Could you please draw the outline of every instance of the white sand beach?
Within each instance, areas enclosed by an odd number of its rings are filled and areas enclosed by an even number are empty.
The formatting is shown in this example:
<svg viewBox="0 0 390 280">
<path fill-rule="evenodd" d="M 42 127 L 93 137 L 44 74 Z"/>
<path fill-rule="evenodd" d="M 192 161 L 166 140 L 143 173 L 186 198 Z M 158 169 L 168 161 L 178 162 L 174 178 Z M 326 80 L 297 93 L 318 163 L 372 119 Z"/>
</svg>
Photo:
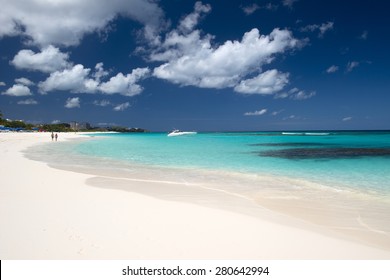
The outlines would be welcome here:
<svg viewBox="0 0 390 280">
<path fill-rule="evenodd" d="M 0 259 L 288 259 L 390 259 L 390 252 L 384 248 L 376 248 L 337 236 L 320 227 L 266 210 L 259 210 L 259 215 L 247 215 L 244 211 L 237 211 L 226 202 L 222 208 L 205 206 L 188 203 L 185 199 L 167 200 L 160 199 L 152 193 L 158 188 L 160 192 L 167 188 L 176 188 L 179 186 L 153 181 L 127 180 L 126 184 L 134 188 L 144 188 L 149 190 L 149 195 L 124 190 L 110 184 L 111 180 L 104 180 L 104 176 L 97 176 L 55 169 L 42 162 L 33 161 L 24 157 L 22 151 L 33 145 L 45 142 L 49 145 L 55 145 L 62 141 L 80 136 L 73 133 L 60 133 L 58 142 L 52 142 L 49 133 L 0 133 L 0 168 L 1 172 L 0 195 Z M 236 209 L 238 204 L 249 211 L 252 205 L 235 198 L 234 202 Z M 89 181 L 98 181 L 103 187 L 90 186 Z"/>
</svg>

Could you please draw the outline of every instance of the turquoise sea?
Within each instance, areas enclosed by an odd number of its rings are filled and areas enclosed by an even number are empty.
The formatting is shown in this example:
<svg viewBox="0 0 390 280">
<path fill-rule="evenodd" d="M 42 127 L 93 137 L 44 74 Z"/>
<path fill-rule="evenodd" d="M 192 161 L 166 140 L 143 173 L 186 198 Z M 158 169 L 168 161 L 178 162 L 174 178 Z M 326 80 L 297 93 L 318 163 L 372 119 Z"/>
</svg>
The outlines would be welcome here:
<svg viewBox="0 0 390 280">
<path fill-rule="evenodd" d="M 97 135 L 94 141 L 82 142 L 75 147 L 75 152 L 85 155 L 112 159 L 150 166 L 195 169 L 231 171 L 248 174 L 283 176 L 307 180 L 339 189 L 350 188 L 375 193 L 390 194 L 390 131 L 384 131 L 334 131 L 324 132 L 269 132 L 199 133 L 195 135 L 168 137 L 166 133 L 126 134 Z"/>
<path fill-rule="evenodd" d="M 123 181 L 120 189 L 126 189 L 133 179 L 157 182 L 174 182 L 183 187 L 190 186 L 244 198 L 260 207 L 316 224 L 390 250 L 390 131 L 304 131 L 300 132 L 235 132 L 201 133 L 194 135 L 167 137 L 167 133 L 93 134 L 85 140 L 50 143 L 32 148 L 26 153 L 31 159 L 43 160 L 55 167 L 93 174 L 101 178 L 109 178 Z M 166 192 L 162 199 L 178 195 L 168 189 L 162 189 L 160 193 Z M 204 203 L 209 197 L 204 197 L 195 203 Z M 105 187 L 115 186 L 114 180 Z M 214 203 L 208 202 L 207 207 Z M 164 188 L 164 183 L 158 186 Z"/>
</svg>

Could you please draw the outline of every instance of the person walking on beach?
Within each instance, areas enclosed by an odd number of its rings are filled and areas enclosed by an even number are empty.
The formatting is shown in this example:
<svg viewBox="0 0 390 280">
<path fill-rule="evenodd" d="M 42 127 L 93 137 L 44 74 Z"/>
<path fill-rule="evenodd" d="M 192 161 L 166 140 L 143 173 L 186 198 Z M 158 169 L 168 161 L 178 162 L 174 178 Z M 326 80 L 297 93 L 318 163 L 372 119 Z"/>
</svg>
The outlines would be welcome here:
<svg viewBox="0 0 390 280">
<path fill-rule="evenodd" d="M 56 142 L 58 138 L 58 134 L 56 132 L 55 136 L 55 140 Z"/>
<path fill-rule="evenodd" d="M 54 133 L 52 131 L 51 136 L 52 142 L 54 139 Z"/>
</svg>

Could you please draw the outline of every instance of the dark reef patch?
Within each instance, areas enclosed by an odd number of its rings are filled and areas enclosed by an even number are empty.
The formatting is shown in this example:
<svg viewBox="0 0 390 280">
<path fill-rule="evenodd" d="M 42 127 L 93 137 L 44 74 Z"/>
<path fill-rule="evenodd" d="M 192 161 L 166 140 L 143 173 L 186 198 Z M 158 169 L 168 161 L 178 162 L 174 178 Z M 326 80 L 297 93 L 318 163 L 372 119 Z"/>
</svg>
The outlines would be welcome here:
<svg viewBox="0 0 390 280">
<path fill-rule="evenodd" d="M 367 157 L 390 156 L 390 148 L 341 148 L 299 148 L 285 149 L 265 151 L 259 153 L 259 156 L 266 157 L 272 157 L 290 159 L 333 159 L 348 158 Z"/>
<path fill-rule="evenodd" d="M 285 143 L 263 143 L 253 144 L 249 144 L 249 146 L 259 146 L 278 147 L 293 147 L 318 146 L 318 147 L 323 146 L 331 146 L 334 144 L 324 143 L 306 142 L 287 142 Z"/>
</svg>

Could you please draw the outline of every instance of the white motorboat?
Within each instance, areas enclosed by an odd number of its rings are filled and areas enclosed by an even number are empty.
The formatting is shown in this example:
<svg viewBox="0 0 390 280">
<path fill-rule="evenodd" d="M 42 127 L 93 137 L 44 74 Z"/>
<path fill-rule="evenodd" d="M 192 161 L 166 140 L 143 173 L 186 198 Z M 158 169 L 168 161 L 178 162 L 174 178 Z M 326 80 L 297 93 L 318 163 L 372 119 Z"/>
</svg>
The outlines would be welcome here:
<svg viewBox="0 0 390 280">
<path fill-rule="evenodd" d="M 167 137 L 168 136 L 170 137 L 175 136 L 191 135 L 197 134 L 197 132 L 191 131 L 187 131 L 173 130 L 172 132 L 168 133 Z"/>
</svg>

